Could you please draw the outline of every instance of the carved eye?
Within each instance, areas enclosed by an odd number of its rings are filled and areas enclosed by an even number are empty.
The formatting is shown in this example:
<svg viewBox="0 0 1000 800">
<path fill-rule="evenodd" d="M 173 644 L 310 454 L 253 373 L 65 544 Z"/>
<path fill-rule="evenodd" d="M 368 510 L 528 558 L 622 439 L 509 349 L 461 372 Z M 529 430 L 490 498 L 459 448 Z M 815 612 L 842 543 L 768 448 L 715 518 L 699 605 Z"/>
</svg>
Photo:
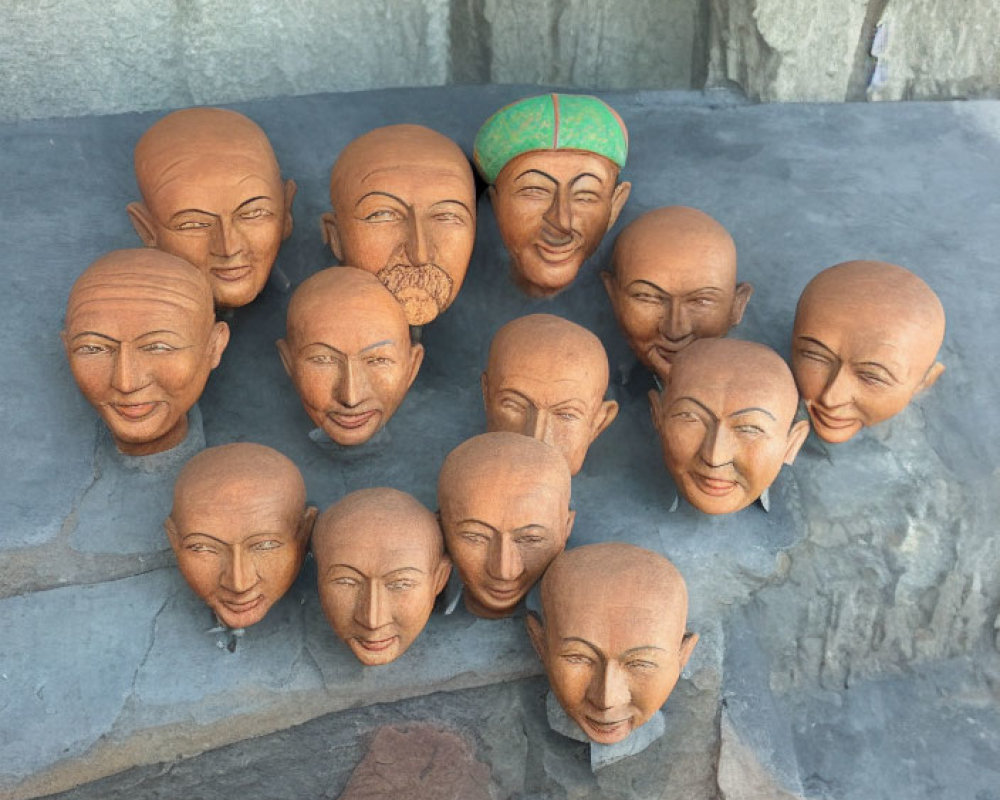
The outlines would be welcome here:
<svg viewBox="0 0 1000 800">
<path fill-rule="evenodd" d="M 360 582 L 354 578 L 346 576 L 342 576 L 333 579 L 331 583 L 335 585 L 350 587 L 356 587 Z"/>
<path fill-rule="evenodd" d="M 436 221 L 451 224 L 464 225 L 466 220 L 461 214 L 453 211 L 441 211 L 434 214 L 432 218 Z"/>
<path fill-rule="evenodd" d="M 319 365 L 331 365 L 339 363 L 339 361 L 335 356 L 328 354 L 317 354 L 307 357 L 305 360 L 309 363 Z"/>
<path fill-rule="evenodd" d="M 144 345 L 140 348 L 143 352 L 154 353 L 163 353 L 172 352 L 178 349 L 167 343 L 158 341 Z"/>
<path fill-rule="evenodd" d="M 828 355 L 820 351 L 814 350 L 802 349 L 798 351 L 798 355 L 803 358 L 823 364 L 828 364 L 831 360 Z"/>
<path fill-rule="evenodd" d="M 272 212 L 265 208 L 256 207 L 240 214 L 241 218 L 245 220 L 254 220 L 263 218 L 273 216 Z"/>
<path fill-rule="evenodd" d="M 875 387 L 885 387 L 890 385 L 889 381 L 888 381 L 878 374 L 871 372 L 858 372 L 857 374 L 859 379 L 866 384 Z"/>
<path fill-rule="evenodd" d="M 709 296 L 698 296 L 690 299 L 690 304 L 701 307 L 709 307 L 716 304 L 716 298 Z"/>
<path fill-rule="evenodd" d="M 386 587 L 391 591 L 396 591 L 400 592 L 409 590 L 415 588 L 417 584 L 411 579 L 398 579 L 386 583 Z"/>
<path fill-rule="evenodd" d="M 73 353 L 76 355 L 94 355 L 109 352 L 108 348 L 102 345 L 92 344 L 84 344 L 78 346 L 73 349 Z"/>
<path fill-rule="evenodd" d="M 573 665 L 584 666 L 591 666 L 593 663 L 593 659 L 583 654 L 575 653 L 570 653 L 568 654 L 564 654 L 560 657 L 566 662 Z"/>
<path fill-rule="evenodd" d="M 658 668 L 658 664 L 649 660 L 637 659 L 627 661 L 626 666 L 630 669 L 638 671 L 651 671 Z"/>
<path fill-rule="evenodd" d="M 697 415 L 693 412 L 688 410 L 678 411 L 670 415 L 670 419 L 679 421 L 680 422 L 696 422 L 700 421 Z"/>
<path fill-rule="evenodd" d="M 757 425 L 751 424 L 742 424 L 734 426 L 734 430 L 739 433 L 755 436 L 764 434 L 765 432 L 763 428 Z"/>
<path fill-rule="evenodd" d="M 375 366 L 390 366 L 395 363 L 392 359 L 386 356 L 373 356 L 366 358 L 366 363 Z"/>
<path fill-rule="evenodd" d="M 174 229 L 182 231 L 189 230 L 201 230 L 209 228 L 211 223 L 195 220 L 187 220 L 181 222 L 174 226 Z"/>
<path fill-rule="evenodd" d="M 380 223 L 387 222 L 394 222 L 402 220 L 402 215 L 398 212 L 392 209 L 379 209 L 363 217 L 364 222 Z"/>
<path fill-rule="evenodd" d="M 581 415 L 574 411 L 565 410 L 555 412 L 555 416 L 562 421 L 571 422 L 576 422 L 582 419 Z"/>
<path fill-rule="evenodd" d="M 199 543 L 197 542 L 186 545 L 185 549 L 191 552 L 200 553 L 217 553 L 216 549 L 209 545 L 204 543 Z"/>
<path fill-rule="evenodd" d="M 598 193 L 591 191 L 579 191 L 573 194 L 573 198 L 574 202 L 587 204 L 591 204 L 600 202 L 601 198 Z"/>
<path fill-rule="evenodd" d="M 546 187 L 538 185 L 525 185 L 516 190 L 515 195 L 519 197 L 530 199 L 548 199 L 551 195 L 551 191 Z"/>
<path fill-rule="evenodd" d="M 483 545 L 488 543 L 489 537 L 481 533 L 470 531 L 460 532 L 460 537 L 467 542 L 474 545 Z"/>
<path fill-rule="evenodd" d="M 255 543 L 251 548 L 256 551 L 268 551 L 277 549 L 283 546 L 279 540 L 265 540 Z"/>
<path fill-rule="evenodd" d="M 513 413 L 524 413 L 524 405 L 510 398 L 501 400 L 500 405 L 501 409 Z"/>
<path fill-rule="evenodd" d="M 545 543 L 545 537 L 535 534 L 527 534 L 520 536 L 516 539 L 516 543 L 521 546 L 526 546 L 530 547 L 539 545 Z"/>
</svg>

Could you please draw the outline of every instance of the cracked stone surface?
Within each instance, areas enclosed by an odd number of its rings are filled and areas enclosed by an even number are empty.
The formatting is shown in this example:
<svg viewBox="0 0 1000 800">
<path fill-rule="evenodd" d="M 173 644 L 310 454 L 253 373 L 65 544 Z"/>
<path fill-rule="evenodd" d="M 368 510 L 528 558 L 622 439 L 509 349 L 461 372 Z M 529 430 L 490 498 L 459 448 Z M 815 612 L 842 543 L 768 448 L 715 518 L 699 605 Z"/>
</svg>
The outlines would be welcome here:
<svg viewBox="0 0 1000 800">
<path fill-rule="evenodd" d="M 473 742 L 501 797 L 645 798 L 888 797 L 936 798 L 943 785 L 959 800 L 991 800 L 997 737 L 995 674 L 1000 592 L 995 524 L 1000 508 L 1000 437 L 996 255 L 1000 245 L 1000 103 L 759 106 L 660 91 L 605 94 L 630 126 L 633 150 L 624 174 L 634 189 L 618 228 L 652 207 L 680 202 L 705 209 L 734 233 L 742 277 L 757 287 L 737 334 L 787 352 L 796 298 L 815 271 L 848 258 L 877 257 L 899 262 L 925 277 L 940 295 L 948 316 L 943 378 L 899 417 L 836 448 L 812 440 L 773 487 L 770 514 L 756 505 L 730 517 L 704 517 L 684 503 L 670 513 L 674 493 L 649 422 L 645 378 L 617 330 L 596 272 L 610 252 L 610 236 L 570 290 L 548 302 L 525 298 L 509 283 L 502 244 L 485 197 L 470 274 L 457 302 L 421 335 L 428 357 L 410 394 L 378 442 L 352 453 L 319 446 L 276 354 L 288 294 L 270 285 L 255 304 L 232 314 L 233 340 L 199 404 L 207 444 L 255 440 L 286 452 L 304 472 L 310 502 L 324 507 L 353 489 L 383 484 L 409 491 L 433 508 L 437 470 L 449 449 L 485 426 L 477 381 L 493 331 L 514 316 L 541 311 L 561 314 L 596 331 L 610 352 L 621 415 L 593 447 L 572 489 L 577 518 L 570 546 L 618 538 L 667 553 L 687 577 L 699 646 L 665 709 L 668 733 L 643 753 L 593 774 L 580 744 L 562 742 L 544 724 L 544 682 L 519 617 L 497 622 L 434 614 L 422 638 L 394 665 L 364 670 L 328 630 L 319 607 L 311 561 L 287 596 L 229 652 L 228 637 L 206 632 L 214 622 L 175 569 L 159 523 L 169 510 L 169 467 L 158 484 L 146 473 L 100 467 L 100 427 L 70 378 L 58 337 L 66 295 L 77 273 L 104 251 L 137 244 L 123 207 L 136 197 L 129 153 L 156 113 L 0 125 L 0 158 L 7 181 L 0 217 L 8 280 L 0 317 L 9 345 L 0 352 L 3 458 L 0 471 L 0 798 L 37 798 L 135 766 L 121 781 L 222 774 L 228 749 L 267 741 L 338 757 L 337 778 L 317 790 L 313 775 L 277 775 L 275 796 L 337 796 L 377 726 L 410 717 L 441 722 Z M 492 86 L 308 96 L 239 105 L 269 132 L 285 174 L 297 180 L 296 229 L 277 261 L 293 286 L 331 261 L 314 224 L 327 205 L 327 171 L 340 147 L 367 129 L 403 119 L 437 128 L 468 148 L 482 119 L 529 88 Z M 862 757 L 898 717 L 901 726 L 883 758 L 919 765 L 909 778 Z M 296 733 L 321 716 L 340 733 L 306 746 Z M 228 794 L 260 778 L 235 766 Z M 172 796 L 141 782 L 130 796 Z M 929 761 L 938 750 L 962 768 Z"/>
</svg>

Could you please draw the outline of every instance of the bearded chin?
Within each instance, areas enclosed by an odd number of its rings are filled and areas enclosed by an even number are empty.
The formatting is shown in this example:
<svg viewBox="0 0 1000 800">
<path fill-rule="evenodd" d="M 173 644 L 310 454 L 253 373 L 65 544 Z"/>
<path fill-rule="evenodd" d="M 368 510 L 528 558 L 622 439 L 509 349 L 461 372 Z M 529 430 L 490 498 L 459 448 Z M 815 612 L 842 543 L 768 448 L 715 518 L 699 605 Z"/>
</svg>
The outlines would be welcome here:
<svg viewBox="0 0 1000 800">
<path fill-rule="evenodd" d="M 435 264 L 429 263 L 414 266 L 402 263 L 392 263 L 379 270 L 376 276 L 388 289 L 394 295 L 419 293 L 430 297 L 437 307 L 439 313 L 447 308 L 452 294 L 453 280 L 445 271 Z"/>
</svg>

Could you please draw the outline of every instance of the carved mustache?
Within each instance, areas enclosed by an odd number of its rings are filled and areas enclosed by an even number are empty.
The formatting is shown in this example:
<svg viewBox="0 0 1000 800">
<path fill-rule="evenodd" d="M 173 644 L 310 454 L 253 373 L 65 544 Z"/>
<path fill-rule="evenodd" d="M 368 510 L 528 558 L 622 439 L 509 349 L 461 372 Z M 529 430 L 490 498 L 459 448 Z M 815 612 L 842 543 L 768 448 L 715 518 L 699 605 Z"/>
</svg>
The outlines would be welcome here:
<svg viewBox="0 0 1000 800">
<path fill-rule="evenodd" d="M 395 295 L 406 289 L 416 289 L 427 293 L 442 311 L 446 308 L 451 297 L 453 288 L 453 280 L 445 271 L 435 264 L 429 262 L 421 265 L 412 265 L 405 263 L 391 263 L 380 269 L 375 276 Z"/>
</svg>

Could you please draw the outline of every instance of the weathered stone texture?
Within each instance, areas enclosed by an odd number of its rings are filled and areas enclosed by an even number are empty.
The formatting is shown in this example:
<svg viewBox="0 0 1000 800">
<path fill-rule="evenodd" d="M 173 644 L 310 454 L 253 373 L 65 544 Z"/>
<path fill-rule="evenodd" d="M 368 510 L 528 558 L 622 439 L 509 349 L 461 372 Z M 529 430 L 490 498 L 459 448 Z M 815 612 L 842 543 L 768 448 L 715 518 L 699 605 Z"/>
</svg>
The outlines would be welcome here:
<svg viewBox="0 0 1000 800">
<path fill-rule="evenodd" d="M 995 0 L 967 0 L 945 4 L 937 0 L 890 0 L 881 20 L 887 27 L 887 49 L 880 60 L 885 62 L 884 83 L 873 88 L 872 98 L 882 100 L 932 99 L 1000 96 L 1000 61 L 997 44 L 1000 39 L 1000 14 Z"/>
</svg>

